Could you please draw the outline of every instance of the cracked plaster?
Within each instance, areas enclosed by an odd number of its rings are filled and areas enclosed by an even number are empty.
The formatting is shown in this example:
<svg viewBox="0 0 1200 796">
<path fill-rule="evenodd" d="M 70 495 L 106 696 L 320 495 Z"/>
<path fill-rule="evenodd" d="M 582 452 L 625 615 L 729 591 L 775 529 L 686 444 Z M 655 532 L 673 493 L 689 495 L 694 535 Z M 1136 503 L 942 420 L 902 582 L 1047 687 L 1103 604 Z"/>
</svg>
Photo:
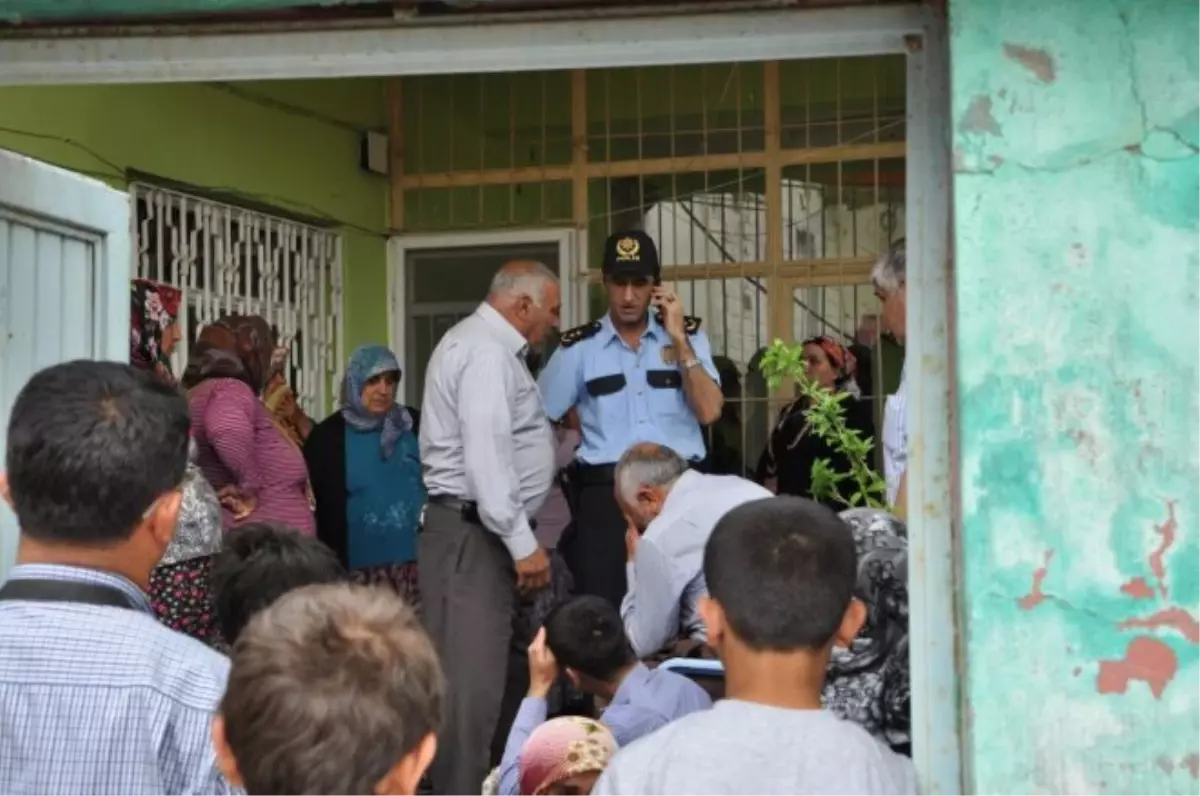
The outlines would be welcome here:
<svg viewBox="0 0 1200 796">
<path fill-rule="evenodd" d="M 1032 0 L 951 0 L 956 293 L 965 645 L 965 690 L 968 792 L 1196 793 L 1194 757 L 1200 744 L 1200 686 L 1195 619 L 1200 612 L 1197 529 L 1200 520 L 1199 298 L 1200 86 L 1197 76 L 1198 9 L 1194 0 L 1070 0 L 1049 4 Z"/>
</svg>

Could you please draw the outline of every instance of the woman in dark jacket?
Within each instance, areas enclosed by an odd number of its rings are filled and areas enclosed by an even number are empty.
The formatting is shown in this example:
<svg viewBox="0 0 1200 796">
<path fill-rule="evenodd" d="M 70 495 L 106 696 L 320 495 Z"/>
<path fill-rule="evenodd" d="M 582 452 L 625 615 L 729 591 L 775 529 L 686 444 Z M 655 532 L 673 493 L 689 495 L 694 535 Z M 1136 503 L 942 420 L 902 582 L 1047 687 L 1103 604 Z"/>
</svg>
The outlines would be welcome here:
<svg viewBox="0 0 1200 796">
<path fill-rule="evenodd" d="M 850 469 L 848 459 L 811 430 L 805 414 L 808 408 L 808 399 L 801 396 L 783 409 L 758 466 L 758 480 L 777 493 L 816 499 L 812 491 L 812 470 L 816 461 L 826 459 L 834 473 L 847 473 Z M 859 399 L 855 377 L 855 360 L 845 347 L 829 336 L 808 338 L 803 344 L 808 376 L 826 390 L 849 393 L 842 401 L 847 428 L 858 431 L 863 439 L 874 437 L 874 423 L 869 401 Z M 833 510 L 842 510 L 847 506 L 835 500 L 821 500 Z"/>
<path fill-rule="evenodd" d="M 419 599 L 417 584 L 417 533 L 426 498 L 422 477 L 417 440 L 419 413 L 395 403 L 401 368 L 398 359 L 384 346 L 365 346 L 355 351 L 349 361 L 343 387 L 340 409 L 313 428 L 303 448 L 316 504 L 317 536 L 335 552 L 357 581 L 390 587 L 415 607 Z"/>
</svg>

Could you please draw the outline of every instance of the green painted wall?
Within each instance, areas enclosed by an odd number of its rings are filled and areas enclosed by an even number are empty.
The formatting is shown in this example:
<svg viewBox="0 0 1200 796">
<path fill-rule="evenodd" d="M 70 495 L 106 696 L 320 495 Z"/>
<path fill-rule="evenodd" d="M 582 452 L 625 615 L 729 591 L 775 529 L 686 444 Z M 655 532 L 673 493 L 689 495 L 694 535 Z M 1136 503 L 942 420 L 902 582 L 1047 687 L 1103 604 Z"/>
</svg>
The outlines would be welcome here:
<svg viewBox="0 0 1200 796">
<path fill-rule="evenodd" d="M 258 201 L 307 215 L 335 219 L 345 235 L 346 313 L 346 348 L 386 339 L 386 220 L 387 180 L 359 170 L 359 129 L 382 129 L 386 124 L 384 85 L 378 79 L 238 84 L 238 94 L 210 85 L 184 85 L 0 88 L 0 146 L 97 176 L 117 187 L 126 187 L 125 170 L 132 169 L 206 188 L 232 189 Z M 306 114 L 280 108 L 278 102 L 308 110 Z"/>
<path fill-rule="evenodd" d="M 1198 398 L 1198 145 L 1198 12 L 1195 0 L 1059 0 L 950 0 L 952 59 L 963 557 L 969 793 L 1197 793 L 1200 746 L 1198 528 L 1200 524 Z"/>
</svg>

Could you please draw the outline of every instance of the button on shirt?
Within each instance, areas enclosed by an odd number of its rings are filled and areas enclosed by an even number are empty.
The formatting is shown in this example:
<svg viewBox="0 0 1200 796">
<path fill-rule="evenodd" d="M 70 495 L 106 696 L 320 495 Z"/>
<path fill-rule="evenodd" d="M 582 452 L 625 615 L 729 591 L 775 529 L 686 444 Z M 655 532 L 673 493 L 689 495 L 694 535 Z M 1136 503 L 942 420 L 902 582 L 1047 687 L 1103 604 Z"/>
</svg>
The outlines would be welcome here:
<svg viewBox="0 0 1200 796">
<path fill-rule="evenodd" d="M 697 608 L 700 597 L 708 593 L 703 573 L 704 548 L 717 522 L 733 507 L 773 495 L 762 486 L 736 476 L 707 475 L 689 470 L 678 478 L 669 492 L 660 515 L 651 522 L 638 543 L 633 561 L 627 564 L 628 591 L 621 604 L 621 615 L 628 635 L 638 657 L 643 658 L 656 652 L 682 635 L 706 641 L 706 633 Z"/>
<path fill-rule="evenodd" d="M 629 673 L 618 688 L 609 705 L 601 714 L 600 720 L 612 733 L 620 748 L 686 715 L 713 707 L 711 699 L 701 686 L 680 674 L 662 669 L 652 670 L 639 662 Z M 519 760 L 521 751 L 532 732 L 547 720 L 547 704 L 544 698 L 527 697 L 522 702 L 508 738 L 501 764 L 498 791 L 502 796 L 515 796 L 519 791 Z"/>
<path fill-rule="evenodd" d="M 538 548 L 529 521 L 545 500 L 555 473 L 553 434 L 535 382 L 521 357 L 527 342 L 494 308 L 485 303 L 447 332 L 435 348 L 427 369 L 420 430 L 420 449 L 425 485 L 431 496 L 443 495 L 476 502 L 482 524 L 502 539 L 515 561 L 529 556 Z"/>
<path fill-rule="evenodd" d="M 700 460 L 706 455 L 702 430 L 686 398 L 678 353 L 664 328 L 652 314 L 636 351 L 622 339 L 606 313 L 597 333 L 570 346 L 557 348 L 543 370 L 538 381 L 549 417 L 558 420 L 575 406 L 580 420 L 582 440 L 577 456 L 584 463 L 598 465 L 615 463 L 629 447 L 638 442 L 652 442 L 669 446 L 688 460 Z M 695 356 L 707 373 L 719 383 L 719 375 L 713 361 L 709 341 L 702 330 L 688 337 Z"/>
<path fill-rule="evenodd" d="M 108 606 L 12 600 L 0 601 L 0 794 L 206 794 L 231 792 L 217 771 L 209 726 L 225 688 L 230 661 L 201 643 L 157 623 L 144 593 L 128 580 L 112 574 L 67 566 L 23 565 L 13 568 L 9 579 L 43 579 L 82 582 L 111 587 L 129 598 L 137 610 Z"/>
</svg>

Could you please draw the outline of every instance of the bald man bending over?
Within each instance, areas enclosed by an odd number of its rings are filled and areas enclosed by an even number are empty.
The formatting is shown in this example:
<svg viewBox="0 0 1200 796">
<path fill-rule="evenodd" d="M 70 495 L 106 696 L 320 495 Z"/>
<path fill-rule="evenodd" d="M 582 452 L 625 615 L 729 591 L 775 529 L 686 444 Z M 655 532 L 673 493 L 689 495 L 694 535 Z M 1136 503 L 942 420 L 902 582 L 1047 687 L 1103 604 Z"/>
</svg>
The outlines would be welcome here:
<svg viewBox="0 0 1200 796">
<path fill-rule="evenodd" d="M 551 489 L 555 468 L 553 435 L 535 383 L 523 360 L 529 346 L 539 344 L 560 318 L 560 292 L 555 274 L 539 262 L 517 261 L 505 264 L 494 277 L 485 303 L 448 331 L 434 349 L 427 369 L 419 442 L 429 503 L 419 541 L 420 583 L 425 624 L 439 652 L 448 681 L 445 719 L 430 776 L 435 794 L 478 793 L 489 771 L 491 743 L 501 709 L 518 592 L 544 588 L 549 580 L 549 559 L 534 537 L 530 522 Z"/>
<path fill-rule="evenodd" d="M 626 632 L 637 655 L 645 659 L 684 638 L 706 643 L 705 629 L 697 609 L 700 598 L 708 594 L 703 572 L 703 552 L 717 522 L 731 509 L 743 503 L 772 496 L 768 489 L 738 476 L 706 475 L 690 469 L 687 461 L 669 447 L 652 443 L 639 443 L 630 447 L 619 459 L 614 472 L 615 497 L 628 523 L 626 540 L 628 588 L 620 609 Z"/>
</svg>

